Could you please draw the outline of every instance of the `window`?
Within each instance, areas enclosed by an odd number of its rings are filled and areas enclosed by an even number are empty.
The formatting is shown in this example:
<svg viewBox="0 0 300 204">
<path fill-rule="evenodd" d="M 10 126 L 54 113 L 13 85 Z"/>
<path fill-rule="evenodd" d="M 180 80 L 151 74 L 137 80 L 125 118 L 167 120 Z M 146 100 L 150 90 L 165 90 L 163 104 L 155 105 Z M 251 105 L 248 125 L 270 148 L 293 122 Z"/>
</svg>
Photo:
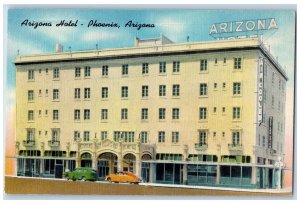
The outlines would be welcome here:
<svg viewBox="0 0 300 204">
<path fill-rule="evenodd" d="M 45 90 L 46 96 L 48 96 L 48 89 Z"/>
<path fill-rule="evenodd" d="M 28 101 L 33 101 L 34 99 L 34 90 L 28 90 Z"/>
<path fill-rule="evenodd" d="M 41 116 L 42 111 L 40 109 L 39 112 L 39 116 Z"/>
<path fill-rule="evenodd" d="M 200 130 L 199 133 L 199 145 L 202 146 L 207 144 L 207 132 L 203 130 Z"/>
<path fill-rule="evenodd" d="M 39 90 L 39 96 L 43 95 L 42 94 L 42 90 L 40 88 Z"/>
<path fill-rule="evenodd" d="M 34 80 L 34 70 L 28 70 L 28 80 Z"/>
<path fill-rule="evenodd" d="M 272 103 L 272 108 L 274 108 L 274 96 L 272 94 L 271 105 Z"/>
<path fill-rule="evenodd" d="M 28 129 L 27 130 L 27 138 L 26 136 L 27 141 L 33 141 L 36 139 L 34 137 L 35 133 L 35 129 L 30 129 L 32 128 Z"/>
<path fill-rule="evenodd" d="M 226 83 L 224 81 L 222 86 L 224 90 L 226 87 Z"/>
<path fill-rule="evenodd" d="M 213 132 L 213 137 L 216 137 L 216 132 Z"/>
<path fill-rule="evenodd" d="M 102 76 L 108 76 L 108 67 L 109 66 L 106 65 L 102 66 Z"/>
<path fill-rule="evenodd" d="M 128 143 L 134 142 L 134 132 L 122 132 L 122 135 L 124 142 L 130 142 Z"/>
<path fill-rule="evenodd" d="M 222 112 L 225 113 L 226 109 L 225 107 L 222 107 Z"/>
<path fill-rule="evenodd" d="M 159 108 L 159 120 L 164 120 L 165 118 L 165 113 L 166 109 L 164 108 Z"/>
<path fill-rule="evenodd" d="M 199 110 L 199 116 L 200 120 L 204 120 L 207 119 L 207 108 L 205 107 L 200 107 Z"/>
<path fill-rule="evenodd" d="M 90 110 L 88 109 L 84 109 L 84 120 L 89 120 L 90 118 Z"/>
<path fill-rule="evenodd" d="M 128 64 L 124 64 L 126 65 L 122 65 L 122 74 L 123 76 L 127 76 L 128 74 Z"/>
<path fill-rule="evenodd" d="M 141 111 L 141 119 L 143 120 L 147 120 L 148 118 L 148 109 L 147 108 L 143 108 Z"/>
<path fill-rule="evenodd" d="M 59 68 L 54 68 L 53 71 L 53 78 L 55 79 L 59 78 Z"/>
<path fill-rule="evenodd" d="M 218 112 L 217 111 L 217 107 L 214 107 L 213 110 L 214 113 Z"/>
<path fill-rule="evenodd" d="M 121 108 L 121 120 L 127 120 L 128 118 L 128 109 L 127 108 L 123 108 L 122 110 Z"/>
<path fill-rule="evenodd" d="M 172 119 L 174 120 L 178 120 L 179 118 L 179 108 L 173 108 L 172 111 Z"/>
<path fill-rule="evenodd" d="M 57 89 L 53 89 L 53 100 L 59 100 L 59 90 Z"/>
<path fill-rule="evenodd" d="M 39 69 L 39 74 L 41 74 L 41 69 Z"/>
<path fill-rule="evenodd" d="M 266 140 L 264 135 L 262 138 L 262 145 L 264 148 L 266 144 Z"/>
<path fill-rule="evenodd" d="M 48 74 L 48 68 L 46 68 L 46 74 Z"/>
<path fill-rule="evenodd" d="M 28 113 L 28 121 L 33 121 L 34 119 L 34 111 L 33 110 L 29 110 Z"/>
<path fill-rule="evenodd" d="M 123 98 L 127 98 L 128 96 L 128 87 L 127 86 L 123 86 L 122 88 L 121 86 L 121 97 Z"/>
<path fill-rule="evenodd" d="M 178 61 L 174 61 L 173 64 L 173 73 L 177 73 L 180 72 L 180 62 Z"/>
<path fill-rule="evenodd" d="M 80 77 L 81 75 L 81 68 L 79 67 L 75 67 L 75 77 Z"/>
<path fill-rule="evenodd" d="M 90 97 L 90 91 L 91 93 L 90 88 L 85 88 L 84 91 L 84 97 L 85 99 L 89 99 Z"/>
<path fill-rule="evenodd" d="M 59 141 L 59 129 L 52 129 L 52 133 L 51 138 L 52 141 Z"/>
<path fill-rule="evenodd" d="M 89 131 L 84 131 L 84 135 L 83 140 L 84 142 L 88 142 L 90 138 L 89 139 L 90 133 Z"/>
<path fill-rule="evenodd" d="M 165 141 L 165 132 L 163 131 L 159 131 L 158 136 L 158 142 L 160 143 L 164 143 Z"/>
<path fill-rule="evenodd" d="M 84 77 L 90 77 L 91 71 L 91 67 L 87 66 L 85 66 L 84 69 Z"/>
<path fill-rule="evenodd" d="M 148 143 L 148 132 L 144 131 L 142 131 L 141 134 L 141 143 Z"/>
<path fill-rule="evenodd" d="M 225 132 L 222 132 L 222 137 L 225 137 Z"/>
<path fill-rule="evenodd" d="M 216 66 L 216 63 L 217 65 L 218 60 L 216 57 L 214 62 Z"/>
<path fill-rule="evenodd" d="M 162 74 L 166 73 L 166 62 L 159 62 L 159 73 Z"/>
<path fill-rule="evenodd" d="M 107 120 L 108 118 L 108 109 L 101 109 L 101 120 Z"/>
<path fill-rule="evenodd" d="M 45 110 L 45 114 L 47 117 L 48 113 L 48 110 Z"/>
<path fill-rule="evenodd" d="M 233 107 L 233 119 L 240 119 L 240 107 Z"/>
<path fill-rule="evenodd" d="M 75 88 L 74 97 L 76 99 L 80 99 L 80 88 Z"/>
<path fill-rule="evenodd" d="M 179 141 L 179 132 L 172 132 L 172 143 L 178 143 Z"/>
<path fill-rule="evenodd" d="M 102 97 L 103 98 L 108 98 L 108 87 L 102 87 L 102 95 L 101 93 Z"/>
<path fill-rule="evenodd" d="M 232 132 L 232 145 L 237 146 L 235 145 L 240 145 L 240 132 L 236 131 Z"/>
<path fill-rule="evenodd" d="M 53 120 L 59 120 L 59 110 L 53 110 Z"/>
<path fill-rule="evenodd" d="M 279 80 L 279 91 L 281 88 L 281 80 Z"/>
<path fill-rule="evenodd" d="M 142 66 L 142 74 L 148 74 L 149 70 L 148 67 L 148 63 L 143 63 Z"/>
<path fill-rule="evenodd" d="M 223 63 L 226 64 L 226 58 L 223 58 Z"/>
<path fill-rule="evenodd" d="M 200 86 L 200 96 L 207 96 L 207 84 L 205 83 L 201 83 Z"/>
<path fill-rule="evenodd" d="M 180 96 L 180 85 L 176 84 L 174 86 L 173 84 L 172 95 L 175 96 Z"/>
<path fill-rule="evenodd" d="M 74 120 L 80 120 L 80 110 L 79 109 L 75 109 L 74 112 Z"/>
<path fill-rule="evenodd" d="M 101 131 L 101 140 L 106 140 L 107 138 L 108 132 L 106 131 Z"/>
<path fill-rule="evenodd" d="M 74 131 L 74 141 L 76 142 L 80 137 L 80 132 L 78 131 Z"/>
<path fill-rule="evenodd" d="M 148 97 L 148 86 L 142 86 L 142 97 Z"/>
<path fill-rule="evenodd" d="M 166 96 L 166 85 L 159 85 L 159 96 Z"/>
<path fill-rule="evenodd" d="M 214 83 L 214 89 L 218 88 L 217 87 L 217 83 Z"/>
<path fill-rule="evenodd" d="M 200 71 L 207 71 L 207 59 L 202 59 L 204 60 L 200 60 Z"/>
<path fill-rule="evenodd" d="M 275 74 L 276 73 L 272 72 L 272 84 L 274 84 Z"/>
<path fill-rule="evenodd" d="M 241 93 L 241 83 L 239 82 L 234 82 L 233 85 L 233 95 L 240 95 Z"/>
<path fill-rule="evenodd" d="M 234 58 L 234 69 L 241 69 L 241 58 Z"/>
</svg>

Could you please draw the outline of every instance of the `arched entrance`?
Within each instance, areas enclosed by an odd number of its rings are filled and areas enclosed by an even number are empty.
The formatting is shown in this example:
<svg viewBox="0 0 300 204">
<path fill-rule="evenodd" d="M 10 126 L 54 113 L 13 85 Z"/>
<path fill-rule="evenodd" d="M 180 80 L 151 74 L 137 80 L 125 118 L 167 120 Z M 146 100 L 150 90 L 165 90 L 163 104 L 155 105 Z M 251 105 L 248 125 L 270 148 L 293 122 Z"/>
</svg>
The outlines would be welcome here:
<svg viewBox="0 0 300 204">
<path fill-rule="evenodd" d="M 142 162 L 141 169 L 141 176 L 143 180 L 143 181 L 148 182 L 150 181 L 150 163 L 145 161 L 149 161 L 152 160 L 152 156 L 150 154 L 146 153 L 147 154 L 143 154 L 141 158 Z"/>
<path fill-rule="evenodd" d="M 92 156 L 91 154 L 86 152 L 87 153 L 83 153 L 81 156 L 81 167 L 92 167 Z"/>
<path fill-rule="evenodd" d="M 136 159 L 135 155 L 134 155 L 130 153 L 129 153 L 125 155 L 124 154 L 123 161 L 123 171 L 128 171 L 133 173 L 137 173 L 135 171 L 134 165 L 135 166 Z"/>
<path fill-rule="evenodd" d="M 118 158 L 116 154 L 108 152 L 106 152 L 101 154 L 100 154 L 98 158 L 97 167 L 98 176 L 100 180 L 104 180 L 107 175 L 112 173 L 116 173 L 117 171 L 117 164 Z"/>
</svg>

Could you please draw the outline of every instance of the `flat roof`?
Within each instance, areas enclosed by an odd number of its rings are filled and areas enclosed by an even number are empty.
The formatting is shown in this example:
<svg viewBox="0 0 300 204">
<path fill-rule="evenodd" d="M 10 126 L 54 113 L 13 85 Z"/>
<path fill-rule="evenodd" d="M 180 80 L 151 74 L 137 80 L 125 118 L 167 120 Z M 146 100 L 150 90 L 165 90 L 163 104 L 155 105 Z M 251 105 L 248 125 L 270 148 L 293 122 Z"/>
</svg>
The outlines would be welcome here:
<svg viewBox="0 0 300 204">
<path fill-rule="evenodd" d="M 287 81 L 288 79 L 285 71 L 277 61 L 265 47 L 259 38 L 243 38 L 243 39 L 223 40 L 199 42 L 178 43 L 170 44 L 138 47 L 116 48 L 92 50 L 78 51 L 71 51 L 40 54 L 30 55 L 23 55 L 17 56 L 14 62 L 16 66 L 17 65 L 33 64 L 50 63 L 91 60 L 112 59 L 129 58 L 144 57 L 148 57 L 166 55 L 181 55 L 188 54 L 205 53 L 225 51 L 257 50 L 260 50 L 265 57 L 269 59 L 272 64 Z"/>
</svg>

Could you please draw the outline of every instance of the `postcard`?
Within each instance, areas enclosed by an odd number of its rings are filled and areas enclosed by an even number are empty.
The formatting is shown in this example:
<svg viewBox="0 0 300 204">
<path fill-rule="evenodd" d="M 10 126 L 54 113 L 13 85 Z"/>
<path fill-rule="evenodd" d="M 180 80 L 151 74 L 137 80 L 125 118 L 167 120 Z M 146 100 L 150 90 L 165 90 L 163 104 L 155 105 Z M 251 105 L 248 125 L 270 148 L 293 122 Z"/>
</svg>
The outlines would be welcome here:
<svg viewBox="0 0 300 204">
<path fill-rule="evenodd" d="M 218 195 L 245 196 L 292 196 L 293 171 L 295 39 L 295 10 L 216 9 L 212 10 L 194 9 L 117 9 L 72 7 L 68 8 L 50 7 L 29 7 L 7 6 L 6 83 L 5 87 L 6 105 L 5 193 L 9 195 L 21 194 L 52 195 L 131 195 L 214 196 Z"/>
</svg>

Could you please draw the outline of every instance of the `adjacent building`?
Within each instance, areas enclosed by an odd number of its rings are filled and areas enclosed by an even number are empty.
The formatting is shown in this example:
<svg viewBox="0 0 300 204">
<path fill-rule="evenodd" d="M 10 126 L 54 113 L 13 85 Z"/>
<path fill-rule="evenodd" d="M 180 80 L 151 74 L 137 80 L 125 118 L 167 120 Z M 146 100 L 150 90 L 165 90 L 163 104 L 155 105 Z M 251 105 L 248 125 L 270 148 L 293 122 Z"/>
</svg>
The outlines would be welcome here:
<svg viewBox="0 0 300 204">
<path fill-rule="evenodd" d="M 51 177 L 62 177 L 62 172 L 79 167 L 92 167 L 97 170 L 100 179 L 104 179 L 107 174 L 122 170 L 131 171 L 141 177 L 145 182 L 196 185 L 230 186 L 250 188 L 274 188 L 282 184 L 281 165 L 277 162 L 284 153 L 286 83 L 287 75 L 258 38 L 251 38 L 202 42 L 174 43 L 163 35 L 155 39 L 135 39 L 135 47 L 68 52 L 63 52 L 61 47 L 54 53 L 25 56 L 17 56 L 15 61 L 16 69 L 16 137 L 17 175 Z"/>
</svg>

